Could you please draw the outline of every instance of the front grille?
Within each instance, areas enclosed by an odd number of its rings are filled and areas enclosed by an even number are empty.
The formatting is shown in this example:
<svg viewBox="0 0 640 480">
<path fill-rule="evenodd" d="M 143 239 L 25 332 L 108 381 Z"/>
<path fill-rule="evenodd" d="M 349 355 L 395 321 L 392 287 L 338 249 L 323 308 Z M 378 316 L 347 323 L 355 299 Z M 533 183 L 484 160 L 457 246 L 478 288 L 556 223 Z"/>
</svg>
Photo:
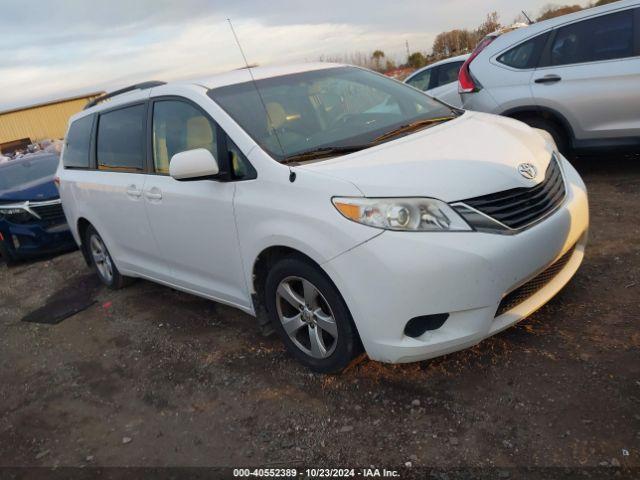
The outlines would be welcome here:
<svg viewBox="0 0 640 480">
<path fill-rule="evenodd" d="M 544 179 L 540 184 L 529 188 L 517 188 L 461 201 L 462 202 L 512 229 L 520 229 L 536 222 L 552 212 L 560 206 L 565 197 L 566 193 L 561 171 L 556 157 L 554 154 L 547 168 Z"/>
<path fill-rule="evenodd" d="M 54 220 L 65 219 L 64 214 L 61 203 L 56 204 L 42 205 L 31 205 L 30 209 L 38 215 L 43 220 Z"/>
<path fill-rule="evenodd" d="M 575 249 L 575 245 L 561 257 L 542 272 L 535 277 L 506 295 L 500 303 L 495 316 L 499 316 L 512 309 L 532 296 L 546 285 L 565 267 L 572 255 Z"/>
</svg>

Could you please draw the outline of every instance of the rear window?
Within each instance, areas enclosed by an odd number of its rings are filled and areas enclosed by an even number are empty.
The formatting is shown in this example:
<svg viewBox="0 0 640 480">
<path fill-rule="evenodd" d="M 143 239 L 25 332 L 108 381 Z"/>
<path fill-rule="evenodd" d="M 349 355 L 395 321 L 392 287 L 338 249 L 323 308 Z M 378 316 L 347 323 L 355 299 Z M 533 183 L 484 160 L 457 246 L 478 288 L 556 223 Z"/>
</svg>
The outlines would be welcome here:
<svg viewBox="0 0 640 480">
<path fill-rule="evenodd" d="M 551 65 L 561 65 L 608 60 L 633 56 L 633 10 L 628 10 L 575 23 L 559 29 L 551 47 L 550 60 Z"/>
<path fill-rule="evenodd" d="M 549 34 L 545 33 L 522 43 L 503 54 L 497 59 L 499 62 L 511 67 L 519 69 L 530 69 L 536 67 L 541 54 Z"/>
<path fill-rule="evenodd" d="M 66 140 L 63 162 L 65 168 L 89 168 L 89 152 L 93 122 L 93 115 L 89 115 L 75 121 L 70 125 Z"/>
<path fill-rule="evenodd" d="M 146 105 L 140 104 L 108 112 L 100 115 L 98 124 L 97 141 L 97 160 L 98 168 L 102 170 L 129 171 L 140 171 L 144 170 L 145 150 L 145 127 Z"/>
</svg>

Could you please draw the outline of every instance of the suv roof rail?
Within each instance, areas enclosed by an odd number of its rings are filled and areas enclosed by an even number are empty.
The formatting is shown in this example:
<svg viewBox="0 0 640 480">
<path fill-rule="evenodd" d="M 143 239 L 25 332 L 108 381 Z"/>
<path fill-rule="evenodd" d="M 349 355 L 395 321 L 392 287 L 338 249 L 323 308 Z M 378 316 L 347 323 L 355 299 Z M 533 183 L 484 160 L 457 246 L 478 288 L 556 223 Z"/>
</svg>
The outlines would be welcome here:
<svg viewBox="0 0 640 480">
<path fill-rule="evenodd" d="M 137 90 L 143 90 L 167 84 L 166 82 L 160 81 L 147 81 L 119 89 L 109 93 L 107 93 L 89 101 L 84 108 L 85 110 L 116 96 L 132 91 Z"/>
</svg>

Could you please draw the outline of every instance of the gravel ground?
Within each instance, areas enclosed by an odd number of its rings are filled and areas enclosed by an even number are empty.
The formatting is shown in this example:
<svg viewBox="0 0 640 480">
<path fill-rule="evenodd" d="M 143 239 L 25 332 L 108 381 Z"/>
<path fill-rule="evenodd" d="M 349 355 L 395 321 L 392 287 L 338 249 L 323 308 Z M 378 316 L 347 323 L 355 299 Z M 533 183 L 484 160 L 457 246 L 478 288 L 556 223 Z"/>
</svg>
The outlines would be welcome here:
<svg viewBox="0 0 640 480">
<path fill-rule="evenodd" d="M 0 466 L 297 466 L 401 466 L 408 462 L 414 467 L 618 466 L 640 468 L 640 160 L 597 158 L 577 162 L 590 192 L 592 223 L 586 261 L 572 282 L 551 302 L 527 320 L 473 348 L 430 361 L 394 366 L 365 360 L 337 376 L 313 375 L 287 356 L 278 339 L 261 337 L 253 319 L 237 310 L 143 281 L 115 293 L 98 286 L 78 252 L 10 268 L 0 264 Z M 24 316 L 72 292 L 83 291 L 96 302 L 87 309 L 55 325 L 22 322 Z"/>
</svg>

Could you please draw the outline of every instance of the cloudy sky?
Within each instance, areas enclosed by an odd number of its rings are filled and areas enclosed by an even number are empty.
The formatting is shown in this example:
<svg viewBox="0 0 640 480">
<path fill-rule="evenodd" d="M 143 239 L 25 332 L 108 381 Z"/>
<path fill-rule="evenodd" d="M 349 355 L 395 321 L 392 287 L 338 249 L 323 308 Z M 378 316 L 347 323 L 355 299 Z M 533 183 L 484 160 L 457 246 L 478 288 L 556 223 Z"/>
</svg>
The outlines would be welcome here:
<svg viewBox="0 0 640 480">
<path fill-rule="evenodd" d="M 200 76 L 241 67 L 242 60 L 225 19 L 231 18 L 250 62 L 260 64 L 309 61 L 316 61 L 322 56 L 344 56 L 354 52 L 370 52 L 378 48 L 397 61 L 405 61 L 405 41 L 409 42 L 412 51 L 428 51 L 437 32 L 460 27 L 475 28 L 489 11 L 497 10 L 503 23 L 510 23 L 523 9 L 536 15 L 549 0 L 328 0 L 305 1 L 285 0 L 28 0 L 0 0 L 0 110 L 82 93 L 117 88 L 128 84 L 151 79 L 168 80 Z"/>
</svg>

